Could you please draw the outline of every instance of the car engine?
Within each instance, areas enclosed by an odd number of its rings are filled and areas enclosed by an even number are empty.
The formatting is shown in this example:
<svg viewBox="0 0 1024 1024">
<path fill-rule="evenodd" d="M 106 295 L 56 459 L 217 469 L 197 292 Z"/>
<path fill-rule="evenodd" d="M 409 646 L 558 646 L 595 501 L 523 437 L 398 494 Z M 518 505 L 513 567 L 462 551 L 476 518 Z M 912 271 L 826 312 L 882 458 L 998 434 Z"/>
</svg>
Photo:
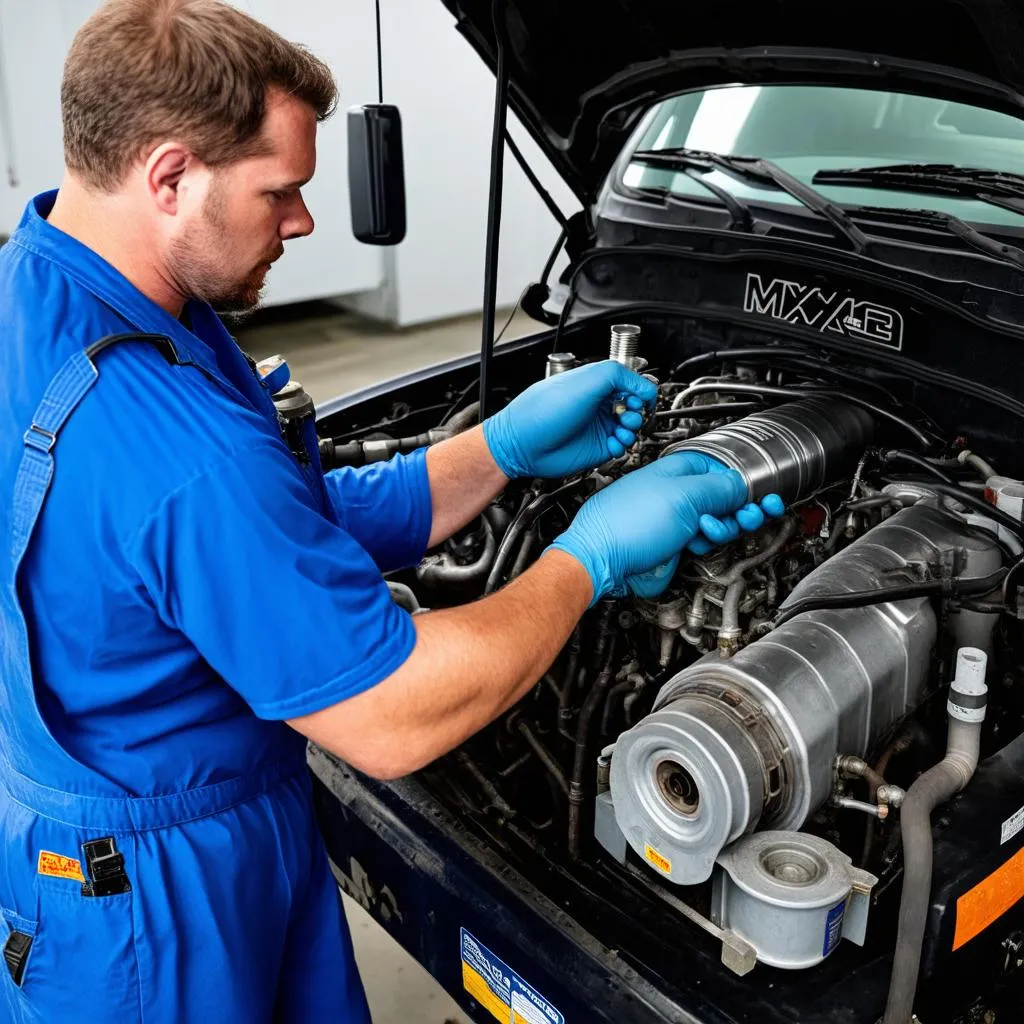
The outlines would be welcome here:
<svg viewBox="0 0 1024 1024">
<path fill-rule="evenodd" d="M 1016 686 L 1020 639 L 1015 577 L 1024 555 L 1021 481 L 1001 475 L 949 425 L 894 391 L 889 377 L 776 343 L 702 351 L 672 366 L 661 348 L 650 366 L 639 326 L 613 326 L 607 355 L 654 379 L 660 393 L 632 450 L 591 472 L 569 480 L 515 482 L 479 518 L 409 571 L 390 578 L 395 598 L 415 612 L 475 600 L 514 579 L 534 561 L 589 495 L 647 462 L 684 449 L 709 455 L 744 475 L 752 501 L 777 492 L 787 504 L 784 517 L 705 555 L 688 555 L 659 599 L 607 598 L 590 610 L 534 691 L 489 728 L 423 772 L 433 789 L 485 825 L 507 851 L 542 857 L 558 871 L 617 871 L 652 894 L 673 914 L 720 943 L 722 964 L 737 976 L 761 964 L 788 970 L 816 968 L 846 939 L 869 943 L 873 916 L 888 922 L 878 941 L 892 950 L 898 906 L 923 895 L 928 935 L 900 933 L 912 998 L 918 970 L 937 972 L 944 961 L 934 936 L 948 928 L 956 905 L 929 904 L 933 837 L 926 827 L 927 865 L 917 863 L 921 828 L 901 820 L 913 782 L 936 763 L 963 765 L 962 789 L 981 757 L 1010 746 L 1024 723 Z M 422 444 L 437 440 L 474 421 L 467 388 Z M 569 352 L 552 352 L 544 372 L 563 373 L 581 361 Z M 403 444 L 388 438 L 375 441 L 385 456 Z"/>
</svg>

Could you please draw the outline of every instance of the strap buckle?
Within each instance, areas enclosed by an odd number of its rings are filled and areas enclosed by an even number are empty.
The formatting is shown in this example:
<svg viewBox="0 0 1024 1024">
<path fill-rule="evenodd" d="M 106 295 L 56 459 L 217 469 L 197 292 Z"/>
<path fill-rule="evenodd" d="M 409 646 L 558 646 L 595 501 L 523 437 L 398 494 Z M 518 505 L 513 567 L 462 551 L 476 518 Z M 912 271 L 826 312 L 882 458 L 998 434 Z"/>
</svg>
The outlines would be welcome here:
<svg viewBox="0 0 1024 1024">
<path fill-rule="evenodd" d="M 24 437 L 24 441 L 26 445 L 35 449 L 48 453 L 52 451 L 56 441 L 56 434 L 42 427 L 34 422 L 25 433 Z"/>
<path fill-rule="evenodd" d="M 98 840 L 88 841 L 82 845 L 88 879 L 82 885 L 81 892 L 84 897 L 105 897 L 130 891 L 132 887 L 124 868 L 125 860 L 123 855 L 118 851 L 114 837 L 110 836 Z"/>
</svg>

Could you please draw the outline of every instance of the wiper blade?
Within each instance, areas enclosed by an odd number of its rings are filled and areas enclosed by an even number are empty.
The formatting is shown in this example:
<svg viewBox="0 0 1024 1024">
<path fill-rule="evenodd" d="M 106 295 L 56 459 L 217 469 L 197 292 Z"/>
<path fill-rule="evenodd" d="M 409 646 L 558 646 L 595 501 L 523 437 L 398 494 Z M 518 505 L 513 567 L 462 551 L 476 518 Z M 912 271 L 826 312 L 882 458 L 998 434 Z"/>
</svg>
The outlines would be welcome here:
<svg viewBox="0 0 1024 1024">
<path fill-rule="evenodd" d="M 908 163 L 872 167 L 825 169 L 816 172 L 812 180 L 814 184 L 885 189 L 974 199 L 1024 215 L 1024 176 L 1004 172 L 946 164 L 916 164 Z"/>
<path fill-rule="evenodd" d="M 722 202 L 730 216 L 730 228 L 749 232 L 753 231 L 753 219 L 748 207 L 730 192 L 704 179 L 700 173 L 689 168 L 683 168 L 685 173 Z M 627 186 L 631 191 L 669 202 L 682 198 L 675 192 L 664 186 Z"/>
<path fill-rule="evenodd" d="M 895 223 L 927 228 L 936 228 L 947 231 L 973 248 L 1003 262 L 1009 263 L 1018 268 L 1024 268 L 1024 250 L 990 237 L 959 218 L 939 211 L 925 210 L 908 210 L 883 207 L 864 207 L 857 211 L 858 218 L 870 219 L 882 223 Z"/>
<path fill-rule="evenodd" d="M 630 160 L 650 165 L 693 172 L 699 176 L 716 169 L 744 181 L 771 185 L 788 194 L 809 209 L 826 219 L 847 240 L 854 251 L 863 254 L 869 248 L 870 240 L 850 219 L 841 208 L 820 193 L 770 161 L 761 158 L 726 155 L 679 147 L 659 150 L 640 150 L 631 154 Z"/>
</svg>

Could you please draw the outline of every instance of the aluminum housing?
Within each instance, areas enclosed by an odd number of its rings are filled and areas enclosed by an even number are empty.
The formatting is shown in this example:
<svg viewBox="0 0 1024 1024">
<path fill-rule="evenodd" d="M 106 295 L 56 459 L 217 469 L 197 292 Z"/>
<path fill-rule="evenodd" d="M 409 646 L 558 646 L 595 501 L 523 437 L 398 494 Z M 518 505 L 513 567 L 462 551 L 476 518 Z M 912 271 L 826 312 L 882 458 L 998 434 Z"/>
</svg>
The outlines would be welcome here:
<svg viewBox="0 0 1024 1024">
<path fill-rule="evenodd" d="M 611 793 L 617 825 L 633 848 L 674 883 L 694 885 L 707 879 L 722 848 L 754 828 L 797 829 L 830 795 L 835 757 L 840 753 L 865 756 L 882 736 L 926 696 L 937 633 L 936 615 L 929 598 L 917 598 L 872 606 L 811 611 L 801 614 L 726 660 L 713 653 L 670 680 L 659 693 L 652 713 L 618 738 L 611 767 Z M 811 597 L 881 588 L 945 573 L 981 579 L 997 571 L 1003 558 L 995 542 L 930 504 L 918 504 L 893 515 L 811 573 L 782 606 Z M 984 626 L 975 617 L 963 623 L 976 646 Z M 988 616 L 989 635 L 995 617 Z"/>
</svg>

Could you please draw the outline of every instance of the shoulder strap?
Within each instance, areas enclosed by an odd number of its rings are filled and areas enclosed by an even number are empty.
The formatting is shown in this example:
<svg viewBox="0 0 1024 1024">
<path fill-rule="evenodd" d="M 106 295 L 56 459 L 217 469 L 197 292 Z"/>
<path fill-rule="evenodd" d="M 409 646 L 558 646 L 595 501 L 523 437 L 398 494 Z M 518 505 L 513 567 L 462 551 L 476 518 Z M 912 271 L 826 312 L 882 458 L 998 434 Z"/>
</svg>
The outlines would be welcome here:
<svg viewBox="0 0 1024 1024">
<path fill-rule="evenodd" d="M 108 336 L 75 353 L 62 365 L 48 385 L 24 435 L 24 450 L 14 485 L 11 541 L 12 561 L 16 569 L 25 553 L 32 530 L 42 508 L 53 475 L 54 461 L 52 452 L 60 432 L 70 416 L 98 378 L 98 370 L 93 358 L 112 345 L 126 341 L 140 341 L 156 345 L 171 365 L 178 363 L 177 353 L 170 338 L 162 335 L 131 333 Z"/>
</svg>

